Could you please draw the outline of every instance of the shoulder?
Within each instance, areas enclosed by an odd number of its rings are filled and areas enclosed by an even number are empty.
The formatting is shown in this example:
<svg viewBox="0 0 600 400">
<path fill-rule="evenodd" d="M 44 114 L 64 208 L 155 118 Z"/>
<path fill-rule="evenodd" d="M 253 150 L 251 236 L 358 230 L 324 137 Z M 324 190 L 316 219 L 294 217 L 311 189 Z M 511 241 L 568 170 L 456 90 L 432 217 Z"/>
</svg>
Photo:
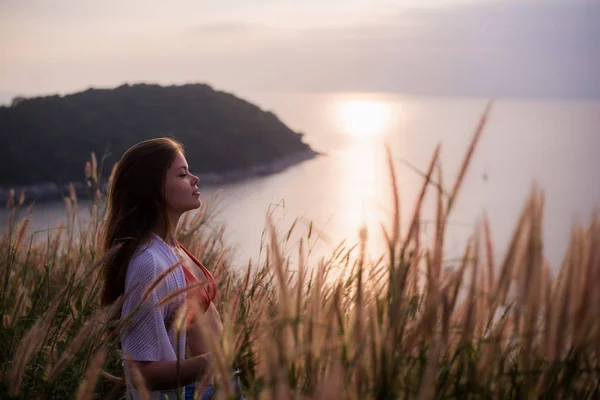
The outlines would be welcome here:
<svg viewBox="0 0 600 400">
<path fill-rule="evenodd" d="M 129 263 L 127 273 L 127 280 L 130 281 L 134 279 L 139 280 L 152 280 L 163 272 L 177 262 L 177 259 L 168 248 L 164 248 L 165 244 L 155 239 L 150 239 L 138 248 L 132 257 Z M 173 275 L 178 275 L 176 268 Z"/>
<path fill-rule="evenodd" d="M 143 281 L 150 282 L 158 273 L 158 264 L 154 252 L 147 248 L 139 248 L 134 254 L 130 260 L 127 269 L 127 277 L 126 279 L 129 284 L 133 281 Z"/>
</svg>

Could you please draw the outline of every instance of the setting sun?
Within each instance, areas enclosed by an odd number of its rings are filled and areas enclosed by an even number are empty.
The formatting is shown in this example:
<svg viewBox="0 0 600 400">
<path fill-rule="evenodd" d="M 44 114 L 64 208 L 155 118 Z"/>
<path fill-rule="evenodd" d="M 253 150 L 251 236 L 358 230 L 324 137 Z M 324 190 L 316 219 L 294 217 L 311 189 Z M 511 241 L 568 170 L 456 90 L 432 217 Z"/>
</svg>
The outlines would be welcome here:
<svg viewBox="0 0 600 400">
<path fill-rule="evenodd" d="M 344 132 L 353 136 L 370 136 L 382 134 L 388 129 L 391 121 L 391 110 L 390 105 L 384 102 L 369 100 L 353 100 L 340 103 L 338 109 L 338 116 L 340 124 Z"/>
</svg>

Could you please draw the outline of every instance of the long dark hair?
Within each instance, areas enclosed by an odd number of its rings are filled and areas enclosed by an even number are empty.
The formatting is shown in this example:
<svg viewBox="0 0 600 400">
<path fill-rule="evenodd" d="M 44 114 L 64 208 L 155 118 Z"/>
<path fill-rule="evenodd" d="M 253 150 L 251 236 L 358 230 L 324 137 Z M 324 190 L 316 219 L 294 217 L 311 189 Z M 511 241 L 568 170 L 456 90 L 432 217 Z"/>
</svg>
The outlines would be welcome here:
<svg viewBox="0 0 600 400">
<path fill-rule="evenodd" d="M 183 146 L 175 140 L 168 138 L 155 138 L 138 143 L 127 150 L 118 163 L 109 184 L 108 199 L 108 214 L 103 233 L 103 252 L 111 254 L 103 268 L 104 284 L 101 302 L 103 306 L 113 304 L 124 292 L 127 267 L 137 248 L 149 238 L 153 229 L 159 224 L 163 224 L 167 230 L 169 226 L 164 195 L 166 173 L 179 151 L 183 153 Z"/>
</svg>

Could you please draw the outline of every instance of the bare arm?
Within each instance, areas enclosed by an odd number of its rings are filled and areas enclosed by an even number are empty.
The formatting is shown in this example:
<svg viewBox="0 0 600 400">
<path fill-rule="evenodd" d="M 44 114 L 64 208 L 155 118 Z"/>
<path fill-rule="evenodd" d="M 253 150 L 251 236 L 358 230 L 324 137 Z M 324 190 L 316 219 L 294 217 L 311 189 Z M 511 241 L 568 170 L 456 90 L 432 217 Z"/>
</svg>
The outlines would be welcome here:
<svg viewBox="0 0 600 400">
<path fill-rule="evenodd" d="M 201 355 L 178 361 L 135 362 L 136 366 L 138 367 L 146 385 L 149 390 L 163 390 L 174 389 L 194 382 L 200 380 L 209 373 L 210 367 L 210 358 L 206 355 Z"/>
<path fill-rule="evenodd" d="M 207 311 L 204 313 L 195 317 L 201 321 L 196 320 L 189 325 L 186 330 L 187 342 L 188 347 L 192 356 L 200 355 L 212 351 L 208 344 L 211 338 L 205 335 L 213 335 L 217 338 L 220 338 L 223 328 L 220 315 L 212 301 Z M 208 328 L 204 333 L 199 324 L 203 324 Z"/>
</svg>

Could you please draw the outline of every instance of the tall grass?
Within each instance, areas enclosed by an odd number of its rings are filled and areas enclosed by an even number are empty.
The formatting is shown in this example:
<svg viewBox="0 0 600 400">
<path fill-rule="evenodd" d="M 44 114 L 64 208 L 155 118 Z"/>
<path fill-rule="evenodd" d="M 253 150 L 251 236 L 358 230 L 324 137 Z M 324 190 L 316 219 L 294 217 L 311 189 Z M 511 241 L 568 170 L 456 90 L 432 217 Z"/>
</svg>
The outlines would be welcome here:
<svg viewBox="0 0 600 400">
<path fill-rule="evenodd" d="M 293 261 L 285 255 L 275 227 L 269 226 L 265 255 L 259 265 L 249 263 L 246 272 L 233 274 L 229 266 L 228 250 L 222 240 L 222 231 L 208 228 L 208 207 L 182 221 L 179 238 L 214 271 L 220 287 L 218 306 L 225 324 L 222 338 L 208 338 L 216 359 L 217 399 L 231 395 L 227 382 L 232 368 L 240 368 L 246 398 L 274 399 L 503 398 L 599 398 L 600 362 L 600 219 L 596 213 L 587 226 L 575 227 L 561 266 L 554 275 L 543 254 L 542 232 L 544 195 L 536 186 L 524 206 L 503 260 L 496 264 L 490 225 L 485 215 L 476 227 L 461 259 L 449 266 L 444 260 L 446 225 L 490 111 L 487 107 L 451 189 L 445 193 L 438 161 L 440 147 L 435 150 L 412 214 L 407 218 L 400 215 L 400 198 L 390 154 L 389 165 L 394 214 L 384 229 L 388 249 L 382 260 L 372 263 L 365 256 L 369 233 L 363 228 L 357 248 L 338 247 L 330 258 L 309 265 L 307 254 L 310 233 L 300 241 Z M 62 229 L 46 233 L 46 241 L 26 241 L 27 217 L 19 219 L 17 214 L 23 211 L 17 200 L 10 201 L 10 220 L 0 242 L 1 315 L 0 397 L 25 398 L 118 398 L 124 395 L 123 371 L 115 333 L 123 323 L 110 318 L 120 304 L 105 310 L 98 306 L 100 258 L 98 237 L 103 219 L 96 202 L 92 203 L 91 222 L 74 237 L 78 201 L 73 194 L 68 200 L 69 219 Z M 425 248 L 420 223 L 422 204 L 428 194 L 437 197 L 434 241 Z M 343 275 L 332 277 L 333 268 L 344 269 Z"/>
</svg>

